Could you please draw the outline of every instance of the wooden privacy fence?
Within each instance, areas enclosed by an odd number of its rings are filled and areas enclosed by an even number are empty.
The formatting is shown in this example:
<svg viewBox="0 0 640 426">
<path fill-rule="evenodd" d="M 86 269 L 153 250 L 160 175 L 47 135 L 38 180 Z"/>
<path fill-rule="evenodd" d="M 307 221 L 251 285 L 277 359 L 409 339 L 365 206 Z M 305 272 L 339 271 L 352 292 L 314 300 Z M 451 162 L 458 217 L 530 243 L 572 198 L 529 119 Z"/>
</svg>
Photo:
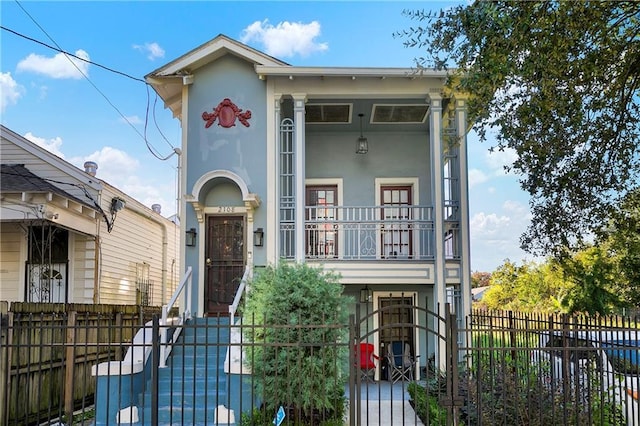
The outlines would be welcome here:
<svg viewBox="0 0 640 426">
<path fill-rule="evenodd" d="M 34 303 L 12 303 L 8 310 L 6 301 L 0 304 L 0 424 L 37 424 L 53 417 L 70 419 L 74 411 L 94 404 L 95 378 L 91 376 L 91 367 L 101 362 L 121 360 L 128 343 L 143 324 L 162 311 L 160 307 L 143 307 L 132 305 L 102 305 Z"/>
</svg>

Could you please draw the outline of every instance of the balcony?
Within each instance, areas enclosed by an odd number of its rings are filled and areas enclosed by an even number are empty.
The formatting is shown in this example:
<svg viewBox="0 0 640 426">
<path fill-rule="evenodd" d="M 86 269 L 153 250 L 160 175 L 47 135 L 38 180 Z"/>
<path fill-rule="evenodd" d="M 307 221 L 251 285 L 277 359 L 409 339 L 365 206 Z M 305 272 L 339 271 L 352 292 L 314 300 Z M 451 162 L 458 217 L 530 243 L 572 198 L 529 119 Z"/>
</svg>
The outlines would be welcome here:
<svg viewBox="0 0 640 426">
<path fill-rule="evenodd" d="M 433 260 L 435 256 L 433 210 L 431 206 L 342 206 L 323 206 L 306 206 L 305 211 L 305 257 L 309 260 L 342 261 L 417 261 Z M 281 256 L 290 259 L 295 257 L 295 231 L 293 221 L 281 221 L 280 234 Z"/>
</svg>

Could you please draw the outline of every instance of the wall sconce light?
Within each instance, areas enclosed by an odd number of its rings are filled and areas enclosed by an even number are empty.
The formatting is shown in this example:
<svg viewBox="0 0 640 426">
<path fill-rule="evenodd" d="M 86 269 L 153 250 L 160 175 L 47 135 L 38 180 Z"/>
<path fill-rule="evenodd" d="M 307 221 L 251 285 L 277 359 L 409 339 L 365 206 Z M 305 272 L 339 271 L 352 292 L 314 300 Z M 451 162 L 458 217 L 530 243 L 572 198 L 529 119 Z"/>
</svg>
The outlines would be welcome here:
<svg viewBox="0 0 640 426">
<path fill-rule="evenodd" d="M 364 115 L 363 113 L 359 113 L 358 115 L 360 118 L 360 136 L 357 140 L 356 145 L 356 153 L 359 154 L 366 154 L 368 151 L 368 142 L 367 138 L 363 136 L 362 123 L 362 119 Z"/>
<path fill-rule="evenodd" d="M 111 214 L 115 214 L 120 211 L 124 209 L 125 205 L 125 201 L 123 199 L 119 198 L 113 198 L 111 202 L 111 204 L 110 208 Z"/>
<path fill-rule="evenodd" d="M 257 228 L 254 232 L 254 246 L 258 247 L 262 247 L 264 243 L 264 232 L 263 228 Z"/>
<path fill-rule="evenodd" d="M 373 299 L 373 293 L 371 289 L 367 286 L 366 286 L 360 290 L 360 302 L 363 303 L 367 303 L 372 301 Z"/>
<path fill-rule="evenodd" d="M 194 247 L 196 244 L 196 237 L 197 233 L 195 228 L 190 228 L 190 229 L 186 231 L 186 238 L 185 242 L 186 246 L 190 247 Z"/>
</svg>

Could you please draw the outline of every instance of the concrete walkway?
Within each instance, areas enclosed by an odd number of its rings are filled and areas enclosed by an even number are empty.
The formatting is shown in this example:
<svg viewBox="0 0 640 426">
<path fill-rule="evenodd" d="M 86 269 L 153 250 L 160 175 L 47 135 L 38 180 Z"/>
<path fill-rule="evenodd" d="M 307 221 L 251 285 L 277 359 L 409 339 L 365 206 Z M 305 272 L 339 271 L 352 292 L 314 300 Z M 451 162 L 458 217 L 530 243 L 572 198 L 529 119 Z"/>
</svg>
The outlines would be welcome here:
<svg viewBox="0 0 640 426">
<path fill-rule="evenodd" d="M 361 393 L 359 400 L 360 404 L 360 419 L 356 419 L 355 423 L 364 426 L 394 426 L 398 425 L 415 426 L 424 426 L 411 405 L 409 401 L 410 397 L 406 389 L 407 383 L 399 382 L 395 384 L 385 381 L 378 382 L 370 382 L 362 384 Z M 348 398 L 349 393 L 347 389 L 346 394 Z"/>
</svg>

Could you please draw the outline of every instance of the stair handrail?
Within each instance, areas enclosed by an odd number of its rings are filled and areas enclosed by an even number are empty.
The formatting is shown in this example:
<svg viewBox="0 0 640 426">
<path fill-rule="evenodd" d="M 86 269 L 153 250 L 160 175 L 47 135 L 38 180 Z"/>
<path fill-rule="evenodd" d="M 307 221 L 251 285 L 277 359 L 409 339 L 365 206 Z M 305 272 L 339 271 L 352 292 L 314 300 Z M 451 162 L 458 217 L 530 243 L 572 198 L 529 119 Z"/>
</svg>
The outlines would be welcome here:
<svg viewBox="0 0 640 426">
<path fill-rule="evenodd" d="M 167 304 L 162 306 L 162 317 L 160 321 L 160 346 L 159 367 L 162 368 L 166 367 L 166 361 L 172 349 L 171 343 L 175 341 L 181 332 L 182 326 L 186 320 L 191 318 L 192 292 L 192 267 L 189 266 L 174 293 L 172 297 Z M 181 313 L 173 335 L 170 342 L 167 341 L 167 333 L 169 322 L 168 313 L 174 306 L 178 298 L 182 293 L 184 289 L 184 306 Z"/>
<path fill-rule="evenodd" d="M 244 292 L 247 286 L 249 279 L 251 279 L 253 275 L 253 270 L 250 265 L 247 265 L 239 286 L 235 296 L 232 304 L 229 306 L 230 322 L 233 326 L 234 322 L 234 318 L 241 300 Z"/>
</svg>

